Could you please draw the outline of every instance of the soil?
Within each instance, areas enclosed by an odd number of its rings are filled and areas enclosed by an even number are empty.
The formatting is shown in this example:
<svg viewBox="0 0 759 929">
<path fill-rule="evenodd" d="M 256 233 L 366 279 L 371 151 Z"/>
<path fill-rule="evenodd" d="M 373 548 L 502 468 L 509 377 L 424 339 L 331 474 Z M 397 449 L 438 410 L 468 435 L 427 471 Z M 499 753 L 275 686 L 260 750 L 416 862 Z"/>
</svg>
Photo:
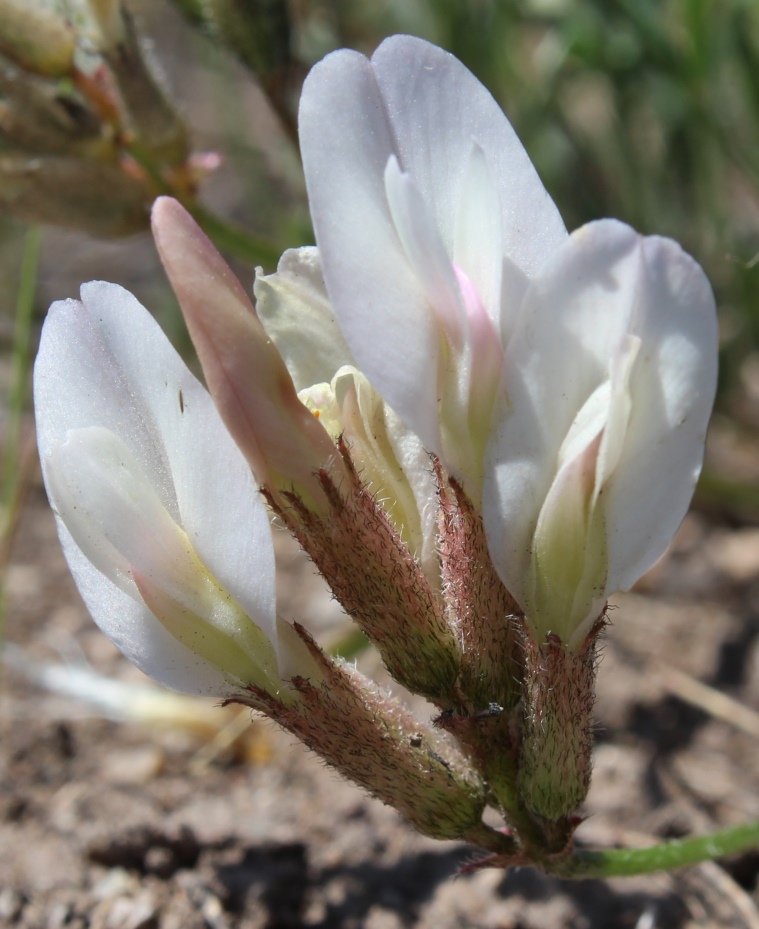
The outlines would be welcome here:
<svg viewBox="0 0 759 929">
<path fill-rule="evenodd" d="M 554 929 L 758 927 L 759 851 L 677 873 L 607 881 L 562 882 L 528 870 L 459 873 L 474 851 L 457 843 L 439 843 L 417 836 L 394 811 L 365 796 L 268 723 L 209 705 L 167 708 L 153 698 L 151 723 L 140 697 L 146 682 L 92 625 L 67 573 L 39 478 L 34 474 L 7 573 L 8 645 L 2 692 L 0 775 L 0 925 L 39 929 L 411 929 Z M 637 844 L 759 818 L 759 709 L 759 528 L 696 511 L 687 518 L 669 553 L 630 594 L 617 596 L 599 673 L 595 773 L 579 838 L 604 845 Z M 343 621 L 310 567 L 279 534 L 282 613 L 307 621 L 323 636 L 334 635 Z M 53 664 L 69 689 L 80 674 L 97 675 L 92 699 L 86 701 L 33 684 L 28 675 Z M 372 655 L 361 657 L 367 672 L 383 676 Z M 735 698 L 744 709 L 720 705 L 720 695 Z M 115 681 L 123 685 L 114 705 L 108 689 Z"/>
</svg>

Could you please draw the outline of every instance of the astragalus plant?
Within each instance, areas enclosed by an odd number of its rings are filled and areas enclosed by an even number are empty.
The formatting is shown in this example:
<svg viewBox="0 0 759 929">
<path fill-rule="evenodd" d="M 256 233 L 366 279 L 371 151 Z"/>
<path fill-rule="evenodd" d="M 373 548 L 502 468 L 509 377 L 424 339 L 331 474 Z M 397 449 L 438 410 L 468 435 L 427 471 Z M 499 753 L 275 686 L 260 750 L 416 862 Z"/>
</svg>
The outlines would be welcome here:
<svg viewBox="0 0 759 929">
<path fill-rule="evenodd" d="M 154 236 L 202 364 L 210 396 L 188 371 L 143 307 L 115 284 L 89 283 L 78 300 L 54 304 L 46 322 L 35 374 L 35 402 L 45 481 L 71 568 L 94 618 L 130 659 L 167 686 L 247 704 L 293 732 L 339 771 L 399 811 L 429 837 L 466 840 L 490 852 L 483 865 L 532 864 L 565 876 L 624 873 L 680 864 L 755 843 L 756 828 L 635 852 L 590 852 L 573 840 L 590 780 L 596 650 L 611 594 L 629 587 L 662 555 L 686 512 L 699 474 L 716 383 L 717 327 L 713 293 L 699 265 L 672 240 L 642 236 L 616 220 L 598 220 L 569 234 L 508 121 L 485 88 L 451 55 L 417 38 L 386 39 L 370 61 L 356 52 L 336 51 L 313 69 L 303 89 L 298 127 L 317 246 L 285 252 L 276 273 L 256 275 L 256 306 L 203 233 L 176 200 L 158 199 L 153 211 Z M 296 536 L 347 613 L 379 651 L 392 678 L 438 708 L 431 724 L 419 719 L 355 668 L 324 653 L 303 625 L 277 616 L 270 520 L 273 513 Z M 502 813 L 502 829 L 482 822 L 486 806 Z"/>
</svg>

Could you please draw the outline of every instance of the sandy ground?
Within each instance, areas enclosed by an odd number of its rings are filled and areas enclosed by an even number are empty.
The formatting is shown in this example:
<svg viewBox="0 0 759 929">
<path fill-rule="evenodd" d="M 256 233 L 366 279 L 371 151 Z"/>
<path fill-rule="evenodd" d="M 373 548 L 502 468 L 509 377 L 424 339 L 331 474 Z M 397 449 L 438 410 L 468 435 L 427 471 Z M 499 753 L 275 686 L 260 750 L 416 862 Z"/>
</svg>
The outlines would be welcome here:
<svg viewBox="0 0 759 929">
<path fill-rule="evenodd" d="M 11 651 L 2 689 L 0 781 L 0 925 L 39 929 L 195 929 L 295 929 L 300 926 L 327 929 L 532 929 L 624 927 L 656 929 L 759 926 L 757 883 L 759 852 L 669 875 L 605 882 L 564 883 L 529 871 L 456 874 L 473 852 L 455 843 L 437 843 L 417 836 L 394 812 L 365 797 L 268 723 L 212 708 L 197 715 L 196 729 L 108 721 L 85 703 L 32 686 L 19 671 L 19 653 Z M 595 773 L 580 837 L 604 844 L 634 844 L 759 818 L 759 715 L 695 708 L 690 701 L 694 679 L 738 700 L 748 708 L 759 708 L 759 529 L 736 523 L 728 526 L 700 513 L 689 515 L 670 553 L 631 594 L 617 597 L 600 669 Z M 90 621 L 68 576 L 39 479 L 33 479 L 8 572 L 8 641 L 35 662 L 64 660 L 136 687 L 143 682 Z M 312 570 L 283 536 L 279 536 L 283 614 L 306 620 L 327 635 L 341 619 Z M 383 674 L 370 654 L 362 658 L 369 673 Z"/>
</svg>

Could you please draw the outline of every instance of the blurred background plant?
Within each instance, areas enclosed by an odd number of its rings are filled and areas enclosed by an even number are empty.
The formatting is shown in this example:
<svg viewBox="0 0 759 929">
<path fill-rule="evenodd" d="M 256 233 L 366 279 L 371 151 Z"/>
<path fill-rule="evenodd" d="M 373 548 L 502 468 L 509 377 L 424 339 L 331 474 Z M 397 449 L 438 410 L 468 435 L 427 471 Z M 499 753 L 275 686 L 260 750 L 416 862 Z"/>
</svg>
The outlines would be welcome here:
<svg viewBox="0 0 759 929">
<path fill-rule="evenodd" d="M 29 469 L 29 446 L 21 423 L 28 408 L 29 363 L 37 329 L 50 300 L 76 294 L 79 282 L 96 276 L 121 282 L 152 308 L 175 341 L 186 347 L 174 300 L 159 271 L 146 230 L 150 205 L 157 194 L 172 193 L 188 207 L 248 282 L 257 263 L 271 270 L 283 249 L 312 241 L 297 151 L 296 115 L 299 89 L 308 68 L 331 49 L 346 46 L 370 53 L 386 34 L 409 31 L 451 50 L 482 80 L 504 107 L 570 229 L 595 218 L 614 215 L 646 233 L 666 234 L 680 241 L 707 270 L 717 293 L 723 332 L 720 416 L 701 488 L 701 503 L 741 520 L 759 518 L 759 84 L 759 6 L 751 0 L 592 0 L 226 0 L 0 0 L 0 348 L 6 361 L 0 369 L 6 389 L 0 563 L 5 561 Z"/>
</svg>

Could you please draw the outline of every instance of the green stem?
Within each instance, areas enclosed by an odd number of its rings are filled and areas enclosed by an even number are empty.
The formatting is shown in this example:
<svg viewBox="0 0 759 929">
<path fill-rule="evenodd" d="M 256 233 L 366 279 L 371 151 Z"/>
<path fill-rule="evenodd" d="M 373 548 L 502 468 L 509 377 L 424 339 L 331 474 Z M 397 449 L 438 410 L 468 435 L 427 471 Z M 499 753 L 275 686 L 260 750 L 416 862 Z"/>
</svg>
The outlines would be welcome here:
<svg viewBox="0 0 759 929">
<path fill-rule="evenodd" d="M 18 475 L 19 448 L 23 415 L 26 403 L 29 370 L 31 363 L 31 328 L 37 280 L 41 236 L 39 228 L 33 227 L 26 232 L 16 309 L 13 347 L 11 387 L 8 403 L 10 418 L 5 441 L 3 465 L 3 505 L 7 508 L 15 494 L 16 482 Z M 7 527 L 3 526 L 3 536 L 7 531 Z"/>
<path fill-rule="evenodd" d="M 0 529 L 0 649 L 4 640 L 6 611 L 4 578 L 11 540 L 17 521 L 18 513 L 23 493 L 25 470 L 22 465 L 21 437 L 24 413 L 26 407 L 29 371 L 31 364 L 31 331 L 39 260 L 41 236 L 39 228 L 33 227 L 26 233 L 16 308 L 12 362 L 11 385 L 8 400 L 8 421 L 3 452 L 2 489 L 2 525 Z"/>
<path fill-rule="evenodd" d="M 647 848 L 606 850 L 576 849 L 568 858 L 546 864 L 546 870 L 560 877 L 578 879 L 631 876 L 692 866 L 703 862 L 734 855 L 759 847 L 759 820 L 748 824 L 717 831 L 706 835 L 667 841 Z"/>
<path fill-rule="evenodd" d="M 267 266 L 267 270 L 273 270 L 277 265 L 281 252 L 274 244 L 263 238 L 252 235 L 243 228 L 223 219 L 200 204 L 194 197 L 176 190 L 169 184 L 148 152 L 138 142 L 132 142 L 127 147 L 127 151 L 149 176 L 158 193 L 177 197 L 217 247 L 238 259 L 255 266 L 260 265 Z"/>
</svg>

